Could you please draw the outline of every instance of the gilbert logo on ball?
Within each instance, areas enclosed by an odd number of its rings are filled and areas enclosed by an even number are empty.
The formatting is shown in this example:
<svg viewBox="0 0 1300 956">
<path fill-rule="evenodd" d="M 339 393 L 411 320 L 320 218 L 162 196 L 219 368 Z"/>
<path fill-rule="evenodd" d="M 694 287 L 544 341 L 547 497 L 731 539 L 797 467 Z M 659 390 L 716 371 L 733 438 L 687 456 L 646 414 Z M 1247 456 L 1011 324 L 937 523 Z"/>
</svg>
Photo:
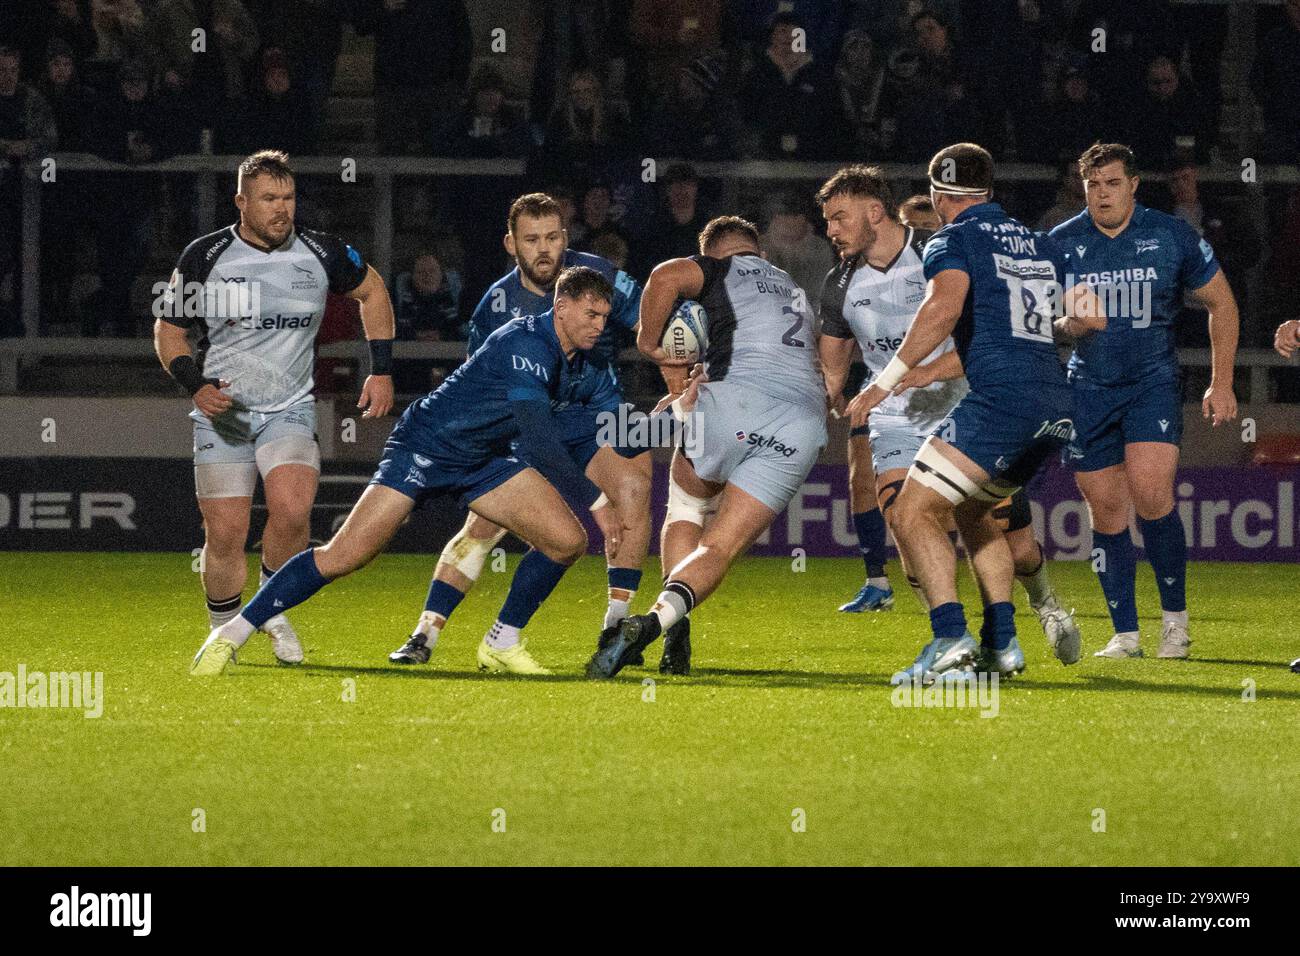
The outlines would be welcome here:
<svg viewBox="0 0 1300 956">
<path fill-rule="evenodd" d="M 682 303 L 674 312 L 665 327 L 661 341 L 662 346 L 669 358 L 678 361 L 696 361 L 707 346 L 707 318 L 703 309 L 698 302 L 688 300 Z"/>
</svg>

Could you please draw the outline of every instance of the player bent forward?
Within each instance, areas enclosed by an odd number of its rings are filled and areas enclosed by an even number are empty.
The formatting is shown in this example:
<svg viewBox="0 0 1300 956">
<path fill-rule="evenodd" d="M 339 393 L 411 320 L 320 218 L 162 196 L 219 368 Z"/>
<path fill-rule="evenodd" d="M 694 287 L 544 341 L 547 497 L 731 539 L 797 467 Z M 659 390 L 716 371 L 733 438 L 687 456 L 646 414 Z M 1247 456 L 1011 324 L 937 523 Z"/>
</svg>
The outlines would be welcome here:
<svg viewBox="0 0 1300 956">
<path fill-rule="evenodd" d="M 529 674 L 548 674 L 527 652 L 520 632 L 569 567 L 586 550 L 586 534 L 565 500 L 590 509 L 611 550 L 616 549 L 623 532 L 620 516 L 566 454 L 556 434 L 550 404 L 602 331 L 613 294 L 609 282 L 596 271 L 578 266 L 560 275 L 553 312 L 516 319 L 492 334 L 482 348 L 435 391 L 407 408 L 390 436 L 376 474 L 338 532 L 325 546 L 301 552 L 287 563 L 229 623 L 213 630 L 196 656 L 190 672 L 200 676 L 218 675 L 249 634 L 275 613 L 304 602 L 331 581 L 364 566 L 382 550 L 416 506 L 442 495 L 457 495 L 470 510 L 506 528 L 532 546 L 519 564 L 499 616 L 477 650 L 480 669 Z M 527 462 L 510 453 L 516 440 Z"/>
<path fill-rule="evenodd" d="M 719 586 L 731 563 L 761 535 L 797 492 L 826 442 L 824 383 L 817 365 L 814 325 L 805 294 L 788 275 L 762 258 L 756 227 L 739 217 L 720 217 L 707 224 L 698 237 L 701 255 L 662 262 L 652 273 L 642 295 L 638 348 L 662 367 L 671 391 L 679 391 L 686 363 L 670 360 L 660 345 L 665 324 L 678 299 L 696 299 L 709 317 L 709 340 L 703 360 L 709 381 L 693 383 L 677 404 L 686 419 L 685 441 L 672 458 L 662 549 L 667 584 L 648 614 L 625 618 L 614 641 L 591 657 L 587 672 L 589 677 L 609 679 L 665 631 L 665 656 L 680 656 L 689 646 L 687 615 Z"/>
</svg>

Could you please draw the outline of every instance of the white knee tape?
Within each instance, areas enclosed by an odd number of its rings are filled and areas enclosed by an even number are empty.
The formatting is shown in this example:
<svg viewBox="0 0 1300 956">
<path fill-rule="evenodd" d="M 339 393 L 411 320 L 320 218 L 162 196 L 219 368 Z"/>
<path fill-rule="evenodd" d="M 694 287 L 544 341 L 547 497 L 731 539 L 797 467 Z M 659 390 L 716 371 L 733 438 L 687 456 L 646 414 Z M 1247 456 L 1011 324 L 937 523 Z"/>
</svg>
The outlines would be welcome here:
<svg viewBox="0 0 1300 956">
<path fill-rule="evenodd" d="M 495 546 L 507 533 L 505 529 L 501 529 L 492 537 L 488 539 L 473 538 L 463 527 L 448 543 L 440 556 L 439 563 L 449 564 L 470 581 L 476 581 L 480 574 L 487 558 Z"/>
<path fill-rule="evenodd" d="M 921 447 L 908 473 L 908 478 L 935 491 L 955 506 L 969 498 L 981 496 L 981 490 L 977 484 L 961 472 L 959 468 L 935 449 L 932 436 Z"/>
<path fill-rule="evenodd" d="M 266 443 L 257 449 L 255 453 L 257 468 L 264 477 L 279 465 L 294 464 L 309 466 L 320 472 L 320 455 L 319 446 L 314 437 L 303 434 L 289 434 Z"/>
<path fill-rule="evenodd" d="M 703 527 L 707 518 L 716 513 L 721 493 L 708 498 L 702 498 L 687 494 L 670 476 L 665 524 L 669 524 L 679 521 L 685 521 Z"/>
<path fill-rule="evenodd" d="M 207 499 L 241 497 L 252 497 L 256 488 L 257 472 L 256 463 L 246 462 L 196 464 L 194 468 L 196 497 L 200 499 Z"/>
</svg>

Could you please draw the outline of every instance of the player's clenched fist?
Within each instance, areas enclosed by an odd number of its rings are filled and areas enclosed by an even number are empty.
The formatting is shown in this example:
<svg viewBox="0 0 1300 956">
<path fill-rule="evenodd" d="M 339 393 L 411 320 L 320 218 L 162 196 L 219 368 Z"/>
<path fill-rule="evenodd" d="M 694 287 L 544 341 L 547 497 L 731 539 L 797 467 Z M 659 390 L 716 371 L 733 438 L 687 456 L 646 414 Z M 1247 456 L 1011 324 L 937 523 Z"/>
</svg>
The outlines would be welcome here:
<svg viewBox="0 0 1300 956">
<path fill-rule="evenodd" d="M 370 375 L 365 380 L 357 406 L 364 410 L 361 418 L 376 418 L 385 415 L 392 409 L 394 401 L 394 391 L 393 380 L 390 375 Z"/>
<path fill-rule="evenodd" d="M 232 398 L 221 390 L 230 387 L 230 382 L 224 380 L 208 379 L 204 385 L 193 394 L 193 402 L 200 412 L 210 419 L 214 418 L 224 413 L 231 407 Z"/>
<path fill-rule="evenodd" d="M 1203 417 L 1212 421 L 1213 426 L 1235 419 L 1237 414 L 1237 402 L 1232 388 L 1212 385 L 1203 396 Z"/>
<path fill-rule="evenodd" d="M 1275 350 L 1284 357 L 1290 358 L 1300 346 L 1300 320 L 1290 320 L 1280 324 L 1275 333 L 1274 346 Z"/>
</svg>

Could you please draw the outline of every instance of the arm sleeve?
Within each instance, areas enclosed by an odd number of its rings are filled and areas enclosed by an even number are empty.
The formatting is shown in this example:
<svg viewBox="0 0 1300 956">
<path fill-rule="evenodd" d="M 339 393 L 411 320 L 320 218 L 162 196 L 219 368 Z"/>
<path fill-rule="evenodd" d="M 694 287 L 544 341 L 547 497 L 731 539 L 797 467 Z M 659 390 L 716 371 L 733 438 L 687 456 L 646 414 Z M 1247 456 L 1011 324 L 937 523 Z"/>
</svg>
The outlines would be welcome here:
<svg viewBox="0 0 1300 956">
<path fill-rule="evenodd" d="M 923 271 L 927 282 L 939 273 L 949 269 L 955 269 L 965 272 L 969 275 L 971 271 L 966 251 L 958 233 L 954 230 L 946 230 L 936 234 L 926 244 L 923 257 Z"/>
<path fill-rule="evenodd" d="M 642 291 L 640 284 L 626 272 L 619 270 L 613 280 L 614 292 L 614 301 L 611 305 L 611 317 L 615 323 L 629 330 L 634 330 L 639 320 L 639 307 Z"/>
<path fill-rule="evenodd" d="M 342 240 L 329 234 L 306 230 L 301 230 L 300 235 L 321 261 L 328 277 L 329 291 L 339 294 L 347 294 L 359 287 L 368 273 L 367 264 L 358 251 Z"/>
<path fill-rule="evenodd" d="M 196 284 L 204 284 L 209 277 L 212 262 L 219 258 L 220 245 L 226 242 L 223 234 L 215 243 L 205 243 L 203 239 L 196 240 L 184 249 L 176 265 L 174 276 L 169 278 L 168 287 L 164 293 L 164 309 L 160 319 L 178 327 L 188 329 L 205 321 L 202 315 L 184 316 L 183 305 L 178 308 L 174 306 L 179 297 L 184 304 L 186 288 Z M 205 297 L 198 295 L 197 300 L 200 308 Z"/>
<path fill-rule="evenodd" d="M 850 339 L 854 337 L 850 327 L 843 317 L 843 306 L 846 296 L 847 278 L 841 265 L 830 270 L 824 281 L 820 301 L 820 334 L 841 339 Z M 841 283 L 842 276 L 845 281 Z"/>
<path fill-rule="evenodd" d="M 1220 271 L 1220 265 L 1208 241 L 1200 237 L 1190 225 L 1179 219 L 1175 227 L 1180 255 L 1179 278 L 1185 290 L 1192 291 L 1202 288 Z"/>
<path fill-rule="evenodd" d="M 709 295 L 713 285 L 724 278 L 730 269 L 731 258 L 719 259 L 709 257 L 702 255 L 695 255 L 690 257 L 701 269 L 704 275 L 704 281 L 697 299 L 702 304 Z"/>
<path fill-rule="evenodd" d="M 576 505 L 586 511 L 600 496 L 599 488 L 584 475 L 558 438 L 548 399 L 544 400 L 516 398 L 512 388 L 510 406 L 519 430 L 518 445 L 520 456 L 543 475 L 571 505 Z"/>
</svg>

